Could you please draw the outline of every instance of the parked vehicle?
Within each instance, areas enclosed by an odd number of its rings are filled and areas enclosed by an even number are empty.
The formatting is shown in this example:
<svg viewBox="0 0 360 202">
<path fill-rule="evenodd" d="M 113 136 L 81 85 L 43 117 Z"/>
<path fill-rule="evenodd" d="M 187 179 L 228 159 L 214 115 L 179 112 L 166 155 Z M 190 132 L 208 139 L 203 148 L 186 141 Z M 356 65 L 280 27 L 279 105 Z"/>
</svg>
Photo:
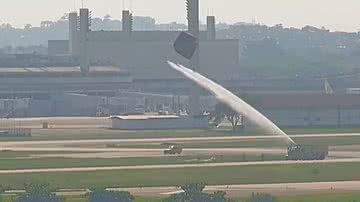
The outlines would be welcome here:
<svg viewBox="0 0 360 202">
<path fill-rule="evenodd" d="M 176 145 L 172 145 L 171 147 L 165 150 L 164 149 L 164 154 L 167 155 L 176 155 L 176 154 L 180 155 L 182 153 L 183 149 L 181 146 Z"/>
<path fill-rule="evenodd" d="M 319 146 L 301 145 L 292 145 L 294 146 L 289 146 L 288 149 L 287 160 L 325 160 L 328 155 L 328 147 L 326 146 Z"/>
</svg>

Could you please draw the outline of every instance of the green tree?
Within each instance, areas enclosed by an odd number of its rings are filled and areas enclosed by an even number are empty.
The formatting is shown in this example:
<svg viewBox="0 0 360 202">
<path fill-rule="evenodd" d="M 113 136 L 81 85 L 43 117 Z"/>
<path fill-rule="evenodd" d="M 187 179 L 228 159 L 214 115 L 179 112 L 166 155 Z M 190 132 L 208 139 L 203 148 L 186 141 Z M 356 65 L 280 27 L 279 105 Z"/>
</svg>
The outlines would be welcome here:
<svg viewBox="0 0 360 202">
<path fill-rule="evenodd" d="M 55 195 L 57 194 L 52 193 L 48 184 L 34 184 L 30 183 L 32 184 L 25 184 L 25 190 L 26 192 L 18 197 L 14 202 L 62 202 L 65 200 L 62 198 Z"/>
<path fill-rule="evenodd" d="M 235 131 L 238 127 L 239 122 L 242 120 L 242 116 L 227 105 L 223 103 L 218 103 L 217 105 L 216 103 L 215 109 L 212 113 L 211 118 L 215 124 L 215 125 L 219 125 L 225 118 L 232 124 L 232 130 Z"/>
</svg>

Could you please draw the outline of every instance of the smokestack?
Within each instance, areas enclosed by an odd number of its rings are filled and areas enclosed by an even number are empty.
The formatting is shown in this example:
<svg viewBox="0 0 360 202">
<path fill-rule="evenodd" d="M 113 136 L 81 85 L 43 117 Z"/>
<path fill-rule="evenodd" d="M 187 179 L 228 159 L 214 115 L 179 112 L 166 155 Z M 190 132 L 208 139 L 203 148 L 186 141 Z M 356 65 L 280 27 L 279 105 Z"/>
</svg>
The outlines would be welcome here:
<svg viewBox="0 0 360 202">
<path fill-rule="evenodd" d="M 69 13 L 69 54 L 73 56 L 78 56 L 79 54 L 79 48 L 80 44 L 79 40 L 78 21 L 78 16 L 77 12 L 71 12 L 73 13 Z"/>
<path fill-rule="evenodd" d="M 197 38 L 199 37 L 199 0 L 187 0 L 187 14 L 188 26 L 188 30 L 191 34 Z"/>
<path fill-rule="evenodd" d="M 130 36 L 133 30 L 133 17 L 129 10 L 124 10 L 122 14 L 122 26 L 123 32 L 127 33 Z"/>
<path fill-rule="evenodd" d="M 207 16 L 207 39 L 210 40 L 216 40 L 216 27 L 215 16 Z"/>
<path fill-rule="evenodd" d="M 199 0 L 186 0 L 187 11 L 188 29 L 189 33 L 199 40 L 199 32 L 200 34 L 199 27 Z M 190 88 L 189 102 L 189 109 L 190 115 L 195 116 L 196 116 L 200 115 L 201 111 L 200 110 L 200 88 L 196 86 L 194 86 Z M 195 71 L 199 72 L 200 62 L 199 53 L 200 53 L 199 49 L 199 45 L 191 59 L 191 68 Z"/>
<path fill-rule="evenodd" d="M 82 72 L 86 74 L 87 73 L 89 72 L 89 63 L 87 37 L 88 37 L 88 33 L 90 30 L 90 25 L 89 10 L 84 8 L 83 8 L 81 9 L 80 10 L 80 67 Z"/>
</svg>

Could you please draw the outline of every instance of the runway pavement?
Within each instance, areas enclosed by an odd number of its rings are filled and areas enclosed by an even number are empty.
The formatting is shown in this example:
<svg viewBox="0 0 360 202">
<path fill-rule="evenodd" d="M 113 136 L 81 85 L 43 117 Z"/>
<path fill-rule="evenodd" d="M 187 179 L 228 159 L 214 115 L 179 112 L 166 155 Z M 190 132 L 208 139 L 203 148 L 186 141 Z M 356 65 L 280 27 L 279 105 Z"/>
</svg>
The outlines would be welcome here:
<svg viewBox="0 0 360 202">
<path fill-rule="evenodd" d="M 224 141 L 241 140 L 261 138 L 283 138 L 280 136 L 243 136 L 239 137 L 207 137 L 185 138 L 164 138 L 142 139 L 113 139 L 109 140 L 105 139 L 93 140 L 71 140 L 49 141 L 20 141 L 0 142 L 0 150 L 4 151 L 25 152 L 51 152 L 51 154 L 30 154 L 30 156 L 39 158 L 44 157 L 86 158 L 116 158 L 139 157 L 155 157 L 164 156 L 163 149 L 155 149 L 119 148 L 97 147 L 93 145 L 104 143 L 110 143 L 114 144 L 119 143 L 157 143 L 172 142 L 197 141 Z M 330 151 L 329 156 L 332 158 L 324 161 L 298 162 L 281 161 L 261 162 L 229 163 L 213 163 L 203 164 L 181 165 L 161 165 L 106 167 L 72 168 L 42 169 L 16 170 L 1 170 L 0 174 L 21 173 L 63 172 L 110 170 L 141 169 L 179 168 L 210 167 L 233 166 L 260 165 L 292 164 L 305 163 L 326 163 L 349 162 L 360 162 L 360 151 L 340 151 Z M 286 148 L 203 148 L 199 149 L 193 148 L 185 148 L 183 155 L 238 155 L 245 154 L 269 154 L 286 155 Z M 297 135 L 293 137 L 353 137 L 360 136 L 360 134 L 315 134 L 311 135 Z M 95 144 L 90 146 L 85 144 Z"/>
<path fill-rule="evenodd" d="M 205 143 L 215 141 L 223 141 L 250 140 L 258 138 L 283 138 L 278 136 L 239 136 L 234 137 L 207 137 L 185 138 L 159 138 L 137 139 L 110 139 L 87 140 L 70 140 L 48 141 L 16 141 L 0 142 L 0 151 L 29 152 L 52 152 L 51 154 L 43 154 L 31 155 L 35 157 L 56 157 L 79 158 L 90 158 L 95 156 L 99 158 L 111 158 L 134 157 L 148 157 L 163 156 L 163 149 L 139 148 L 125 148 L 127 144 L 157 144 L 159 145 L 165 143 L 175 144 L 176 143 L 180 144 L 186 142 L 200 142 Z M 286 154 L 286 147 L 272 147 L 270 148 L 203 148 L 199 149 L 193 148 L 184 148 L 184 155 L 240 155 L 244 153 L 249 154 Z M 335 149 L 338 147 L 331 147 L 329 156 L 337 158 L 360 158 L 360 146 L 354 145 L 349 149 Z M 322 135 L 314 134 L 312 135 L 297 135 L 293 137 L 306 137 L 310 138 L 315 137 L 355 137 L 360 136 L 360 134 L 324 134 Z M 123 144 L 124 148 L 118 148 L 106 147 L 106 144 Z M 53 152 L 59 152 L 57 154 Z"/>
</svg>

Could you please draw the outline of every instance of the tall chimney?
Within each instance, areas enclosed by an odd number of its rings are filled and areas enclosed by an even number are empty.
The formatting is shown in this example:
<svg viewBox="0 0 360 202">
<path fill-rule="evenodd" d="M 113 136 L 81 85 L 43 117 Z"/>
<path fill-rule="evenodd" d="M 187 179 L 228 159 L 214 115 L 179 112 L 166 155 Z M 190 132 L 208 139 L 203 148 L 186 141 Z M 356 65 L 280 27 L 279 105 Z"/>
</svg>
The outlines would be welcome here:
<svg viewBox="0 0 360 202">
<path fill-rule="evenodd" d="M 187 7 L 187 11 L 188 29 L 189 33 L 199 40 L 200 31 L 199 30 L 199 0 L 186 0 Z M 196 86 L 192 86 L 190 89 L 189 102 L 189 109 L 190 115 L 195 116 L 201 115 L 200 114 L 200 88 Z M 199 47 L 198 47 L 193 56 L 191 60 L 191 68 L 195 71 L 199 71 L 200 64 L 199 51 Z"/>
<path fill-rule="evenodd" d="M 191 34 L 197 38 L 199 37 L 199 0 L 187 0 L 187 14 L 188 26 L 188 30 Z"/>
<path fill-rule="evenodd" d="M 127 33 L 130 36 L 133 30 L 133 17 L 129 10 L 124 10 L 122 14 L 122 26 L 123 32 Z"/>
<path fill-rule="evenodd" d="M 216 40 L 216 29 L 215 16 L 207 16 L 207 39 L 210 40 Z"/>
<path fill-rule="evenodd" d="M 88 38 L 88 33 L 90 30 L 89 10 L 84 8 L 80 9 L 80 66 L 82 73 L 86 73 L 85 74 L 89 72 L 89 65 L 88 46 L 88 41 L 87 36 Z"/>
<path fill-rule="evenodd" d="M 78 56 L 80 51 L 79 49 L 80 47 L 78 26 L 78 16 L 77 12 L 72 12 L 70 13 L 69 14 L 69 54 L 73 56 Z"/>
</svg>

